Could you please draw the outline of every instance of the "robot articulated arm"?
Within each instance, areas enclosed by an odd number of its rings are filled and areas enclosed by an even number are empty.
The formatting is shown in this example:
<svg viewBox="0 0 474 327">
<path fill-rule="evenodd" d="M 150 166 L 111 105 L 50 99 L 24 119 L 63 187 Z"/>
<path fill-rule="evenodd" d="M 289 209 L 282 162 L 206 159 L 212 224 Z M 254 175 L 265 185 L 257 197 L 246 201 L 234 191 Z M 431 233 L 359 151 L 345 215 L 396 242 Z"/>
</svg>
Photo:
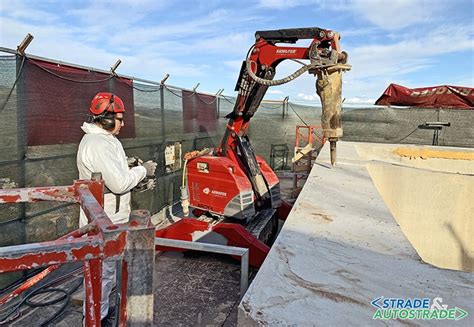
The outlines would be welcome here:
<svg viewBox="0 0 474 327">
<path fill-rule="evenodd" d="M 278 177 L 268 164 L 261 158 L 256 156 L 246 133 L 250 120 L 258 108 L 269 86 L 284 84 L 296 78 L 305 72 L 317 75 L 316 90 L 321 99 L 323 109 L 322 122 L 324 135 L 331 143 L 331 155 L 335 154 L 335 143 L 342 134 L 340 111 L 341 105 L 341 71 L 351 69 L 346 63 L 347 54 L 341 51 L 339 44 L 339 33 L 318 28 L 303 28 L 256 32 L 256 43 L 251 47 L 242 66 L 236 86 L 238 93 L 233 111 L 226 117 L 229 119 L 221 145 L 215 152 L 188 158 L 187 165 L 187 176 L 189 195 L 189 203 L 194 207 L 216 214 L 248 222 L 256 218 L 263 221 L 274 216 L 275 212 L 282 204 Z M 285 78 L 274 80 L 276 68 L 280 62 L 287 59 L 294 60 L 303 64 L 301 68 Z M 294 47 L 286 45 L 294 43 L 301 39 L 311 39 L 309 47 Z"/>
<path fill-rule="evenodd" d="M 220 149 L 225 156 L 229 150 L 235 150 L 236 146 L 234 136 L 241 136 L 246 134 L 249 120 L 256 112 L 269 86 L 280 85 L 291 81 L 307 71 L 319 77 L 316 84 L 317 92 L 321 99 L 323 109 L 322 122 L 325 136 L 330 140 L 335 163 L 335 143 L 342 134 L 340 114 L 342 80 L 340 75 L 343 70 L 349 70 L 350 66 L 346 65 L 347 54 L 340 49 L 340 35 L 336 32 L 315 27 L 308 28 L 261 31 L 256 32 L 256 42 L 249 50 L 246 60 L 243 62 L 236 88 L 238 94 L 233 111 L 226 117 L 230 118 Z M 298 61 L 303 60 L 310 60 L 299 69 L 287 77 L 277 80 L 273 80 L 276 70 L 276 66 L 281 62 L 287 59 Z M 294 43 L 302 39 L 311 39 L 312 41 L 309 47 L 294 47 L 275 45 L 279 43 Z"/>
</svg>

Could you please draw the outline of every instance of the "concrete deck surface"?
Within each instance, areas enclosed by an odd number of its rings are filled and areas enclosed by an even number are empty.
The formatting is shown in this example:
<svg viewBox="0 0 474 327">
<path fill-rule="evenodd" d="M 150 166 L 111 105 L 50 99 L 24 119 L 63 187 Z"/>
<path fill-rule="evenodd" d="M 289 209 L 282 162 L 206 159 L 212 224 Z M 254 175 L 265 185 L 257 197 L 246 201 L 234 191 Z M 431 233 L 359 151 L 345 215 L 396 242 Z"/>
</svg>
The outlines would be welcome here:
<svg viewBox="0 0 474 327">
<path fill-rule="evenodd" d="M 448 325 L 447 321 L 400 320 L 381 321 L 372 319 L 376 309 L 370 302 L 382 296 L 386 298 L 441 298 L 450 308 L 456 306 L 468 312 L 469 316 L 453 323 L 457 326 L 474 326 L 474 275 L 471 273 L 437 268 L 422 261 L 394 218 L 375 186 L 365 165 L 372 162 L 370 157 L 359 154 L 356 148 L 361 143 L 338 142 L 338 163 L 336 167 L 330 167 L 328 146 L 324 147 L 293 209 L 263 266 L 259 271 L 239 306 L 238 323 L 242 326 L 285 326 L 292 325 L 303 326 L 324 325 L 337 326 L 400 325 Z"/>
</svg>

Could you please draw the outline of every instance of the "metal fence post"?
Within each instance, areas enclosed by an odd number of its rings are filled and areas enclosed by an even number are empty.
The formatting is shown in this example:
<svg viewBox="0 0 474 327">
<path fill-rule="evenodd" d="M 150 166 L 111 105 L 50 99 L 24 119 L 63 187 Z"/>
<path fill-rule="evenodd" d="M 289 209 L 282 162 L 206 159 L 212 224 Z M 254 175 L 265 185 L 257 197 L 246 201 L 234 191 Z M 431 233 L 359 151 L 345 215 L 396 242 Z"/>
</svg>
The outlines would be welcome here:
<svg viewBox="0 0 474 327">
<path fill-rule="evenodd" d="M 25 92 L 24 91 L 24 73 L 22 78 L 20 75 L 23 71 L 26 59 L 24 56 L 16 55 L 16 70 L 17 82 L 16 86 L 17 128 L 17 147 L 18 169 L 18 187 L 22 188 L 26 187 L 26 167 L 27 137 L 26 133 L 27 129 L 26 110 L 24 103 Z M 18 203 L 18 219 L 23 223 L 22 226 L 21 237 L 22 243 L 26 243 L 26 203 Z"/>
<path fill-rule="evenodd" d="M 122 267 L 122 300 L 120 304 L 119 326 L 153 326 L 154 287 L 155 229 L 150 222 L 151 218 L 149 212 L 145 210 L 138 210 L 131 213 L 127 236 L 127 240 Z"/>
<path fill-rule="evenodd" d="M 164 100 L 164 84 L 161 84 L 160 87 L 160 101 L 161 119 L 161 125 L 163 137 L 162 139 L 164 143 L 166 139 L 165 127 L 165 123 Z"/>
<path fill-rule="evenodd" d="M 165 120 L 165 114 L 164 95 L 165 83 L 162 81 L 159 87 L 160 95 L 160 102 L 161 120 L 162 140 L 162 144 L 161 149 L 165 149 L 163 148 L 166 147 L 166 141 Z M 160 176 L 162 179 L 164 183 L 164 187 L 163 188 L 165 191 L 162 196 L 163 196 L 163 207 L 165 207 L 167 202 L 167 198 L 166 193 L 167 188 L 166 179 L 163 177 L 166 175 L 163 170 L 163 172 L 164 176 Z M 164 80 L 166 80 L 166 76 Z"/>
<path fill-rule="evenodd" d="M 284 121 L 285 117 L 285 112 L 287 115 L 288 111 L 289 102 L 289 98 L 287 95 L 287 98 L 286 96 L 282 102 L 282 118 Z"/>
</svg>

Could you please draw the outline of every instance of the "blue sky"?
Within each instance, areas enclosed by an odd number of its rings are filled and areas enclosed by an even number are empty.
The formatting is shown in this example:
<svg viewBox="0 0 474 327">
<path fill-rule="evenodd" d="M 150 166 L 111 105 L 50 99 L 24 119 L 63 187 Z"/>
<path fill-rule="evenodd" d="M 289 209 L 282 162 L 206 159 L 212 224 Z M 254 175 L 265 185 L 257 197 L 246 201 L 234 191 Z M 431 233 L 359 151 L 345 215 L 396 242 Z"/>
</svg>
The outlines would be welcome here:
<svg viewBox="0 0 474 327">
<path fill-rule="evenodd" d="M 391 82 L 411 87 L 419 87 L 446 84 L 474 87 L 474 2 L 470 0 L 386 0 L 293 0 L 227 1 L 116 0 L 112 1 L 66 0 L 61 1 L 37 0 L 1 0 L 0 47 L 16 48 L 28 32 L 35 36 L 26 53 L 108 70 L 119 57 L 122 61 L 117 73 L 158 81 L 167 73 L 171 74 L 168 84 L 190 88 L 199 82 L 199 90 L 213 94 L 222 87 L 225 95 L 233 95 L 241 63 L 254 40 L 254 33 L 258 30 L 304 27 L 320 27 L 341 32 L 343 49 L 349 53 L 349 62 L 354 68 L 344 75 L 343 95 L 347 104 L 372 104 Z M 317 105 L 313 75 L 306 74 L 291 83 L 269 89 L 266 99 L 281 99 L 288 95 L 292 101 Z M 277 69 L 277 78 L 285 76 L 300 67 L 294 62 L 283 62 Z"/>
</svg>

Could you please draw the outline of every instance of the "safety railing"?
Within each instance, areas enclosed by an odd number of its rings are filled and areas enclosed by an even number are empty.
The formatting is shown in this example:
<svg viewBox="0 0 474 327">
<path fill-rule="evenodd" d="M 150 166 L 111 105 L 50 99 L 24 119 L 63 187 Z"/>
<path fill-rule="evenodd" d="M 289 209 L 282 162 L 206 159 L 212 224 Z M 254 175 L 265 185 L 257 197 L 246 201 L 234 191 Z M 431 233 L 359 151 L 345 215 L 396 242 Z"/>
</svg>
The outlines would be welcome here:
<svg viewBox="0 0 474 327">
<path fill-rule="evenodd" d="M 45 201 L 55 201 L 79 204 L 87 217 L 89 224 L 62 237 L 58 240 L 4 247 L 0 248 L 0 273 L 22 270 L 45 266 L 51 271 L 60 264 L 80 261 L 84 262 L 85 294 L 85 325 L 90 326 L 100 326 L 100 313 L 102 264 L 103 260 L 121 260 L 119 275 L 122 279 L 118 282 L 121 295 L 119 307 L 118 326 L 130 325 L 153 326 L 153 285 L 155 228 L 151 225 L 149 211 L 136 211 L 132 213 L 129 224 L 114 225 L 103 209 L 103 182 L 98 176 L 92 180 L 76 180 L 73 185 L 68 186 L 25 188 L 0 190 L 0 203 L 11 203 Z M 41 277 L 34 277 L 1 300 L 4 304 L 47 275 L 42 273 Z"/>
<path fill-rule="evenodd" d="M 241 258 L 241 267 L 240 290 L 240 298 L 242 298 L 246 291 L 248 287 L 249 258 L 249 249 L 240 247 L 229 246 L 199 242 L 187 241 L 156 237 L 155 240 L 155 245 L 182 249 L 199 251 L 237 256 Z"/>
</svg>

